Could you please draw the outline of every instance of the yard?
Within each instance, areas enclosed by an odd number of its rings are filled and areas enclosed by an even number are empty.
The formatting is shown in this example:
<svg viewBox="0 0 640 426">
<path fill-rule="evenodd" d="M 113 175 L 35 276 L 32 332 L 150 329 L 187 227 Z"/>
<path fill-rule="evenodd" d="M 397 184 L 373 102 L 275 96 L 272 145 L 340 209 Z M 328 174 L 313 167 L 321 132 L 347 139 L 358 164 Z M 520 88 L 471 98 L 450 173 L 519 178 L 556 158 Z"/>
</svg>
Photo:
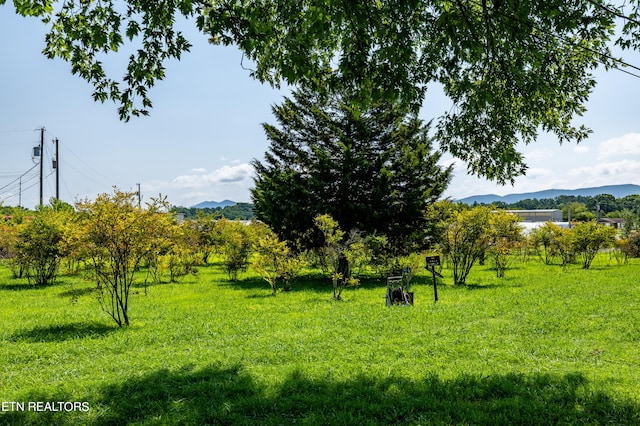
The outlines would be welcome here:
<svg viewBox="0 0 640 426">
<path fill-rule="evenodd" d="M 100 309 L 90 283 L 80 277 L 61 276 L 57 284 L 37 289 L 11 277 L 8 269 L 0 266 L 0 385 L 0 424 L 170 424 L 191 425 L 214 424 L 493 424 L 640 424 L 640 284 L 640 260 L 621 265 L 602 253 L 587 271 L 574 264 L 566 270 L 532 261 L 514 263 L 500 280 L 488 266 L 475 266 L 465 286 L 452 286 L 451 271 L 445 267 L 438 288 L 439 301 L 434 304 L 431 277 L 426 270 L 415 279 L 415 306 L 385 306 L 385 286 L 382 280 L 364 280 L 359 287 L 346 289 L 340 302 L 333 301 L 330 281 L 310 272 L 294 284 L 294 290 L 272 296 L 270 286 L 249 271 L 237 282 L 230 282 L 218 264 L 200 268 L 199 274 L 174 284 L 137 285 L 131 301 L 131 326 L 120 329 Z"/>
</svg>

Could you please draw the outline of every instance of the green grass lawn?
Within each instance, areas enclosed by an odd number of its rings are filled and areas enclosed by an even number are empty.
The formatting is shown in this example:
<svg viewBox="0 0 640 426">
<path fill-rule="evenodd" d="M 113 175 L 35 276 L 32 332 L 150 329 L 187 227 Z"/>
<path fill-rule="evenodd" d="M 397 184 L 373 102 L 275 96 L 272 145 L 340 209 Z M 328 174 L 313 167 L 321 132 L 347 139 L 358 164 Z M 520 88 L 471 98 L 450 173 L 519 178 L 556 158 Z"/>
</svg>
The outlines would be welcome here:
<svg viewBox="0 0 640 426">
<path fill-rule="evenodd" d="M 217 265 L 201 268 L 198 277 L 188 277 L 179 283 L 136 287 L 130 302 L 132 326 L 120 330 L 100 308 L 89 283 L 77 277 L 61 277 L 56 285 L 38 289 L 11 278 L 8 270 L 0 267 L 0 399 L 5 411 L 0 413 L 0 424 L 165 424 L 188 425 L 219 424 L 469 424 L 640 424 L 640 260 L 619 266 L 602 255 L 589 271 L 572 264 L 567 270 L 534 262 L 513 264 L 502 280 L 489 267 L 475 266 L 465 287 L 453 287 L 450 271 L 445 268 L 438 288 L 439 302 L 434 304 L 430 274 L 419 275 L 414 286 L 415 306 L 385 307 L 385 283 L 365 280 L 360 287 L 345 290 L 342 302 L 333 302 L 330 281 L 307 277 L 294 285 L 294 291 L 271 296 L 269 286 L 248 272 L 238 283 L 230 283 Z M 85 403 L 80 410 L 34 411 L 48 402 Z M 10 410 L 10 402 L 24 403 L 25 411 Z"/>
</svg>

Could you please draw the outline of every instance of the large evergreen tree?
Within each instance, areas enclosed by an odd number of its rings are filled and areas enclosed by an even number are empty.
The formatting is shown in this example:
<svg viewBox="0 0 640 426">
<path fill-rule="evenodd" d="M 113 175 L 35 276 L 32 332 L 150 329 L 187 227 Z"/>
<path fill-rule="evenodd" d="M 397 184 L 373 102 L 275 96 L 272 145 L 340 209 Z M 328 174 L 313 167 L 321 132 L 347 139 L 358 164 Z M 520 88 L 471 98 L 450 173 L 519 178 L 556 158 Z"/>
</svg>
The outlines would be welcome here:
<svg viewBox="0 0 640 426">
<path fill-rule="evenodd" d="M 386 235 L 395 251 L 403 251 L 413 246 L 422 244 L 428 225 L 425 215 L 425 208 L 440 197 L 450 180 L 451 169 L 437 165 L 441 154 L 433 152 L 427 127 L 414 115 L 395 104 L 380 102 L 367 108 L 336 96 L 327 97 L 308 91 L 301 90 L 293 93 L 293 99 L 288 98 L 280 105 L 272 108 L 278 125 L 263 124 L 270 146 L 263 162 L 254 159 L 253 164 L 256 170 L 255 188 L 251 191 L 257 218 L 269 224 L 280 237 L 302 247 L 316 247 L 319 243 L 318 235 L 308 231 L 314 228 L 313 219 L 317 214 L 330 214 L 344 230 L 357 229 L 367 234 Z"/>
</svg>

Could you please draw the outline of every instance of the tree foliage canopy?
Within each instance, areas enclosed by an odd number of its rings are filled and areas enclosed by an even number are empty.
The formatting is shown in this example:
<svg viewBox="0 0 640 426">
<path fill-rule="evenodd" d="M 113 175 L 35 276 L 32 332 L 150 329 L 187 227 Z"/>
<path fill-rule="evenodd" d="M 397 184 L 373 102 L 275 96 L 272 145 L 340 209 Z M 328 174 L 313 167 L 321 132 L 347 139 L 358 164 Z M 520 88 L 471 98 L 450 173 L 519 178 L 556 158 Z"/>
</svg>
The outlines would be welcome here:
<svg viewBox="0 0 640 426">
<path fill-rule="evenodd" d="M 257 218 L 268 224 L 282 238 L 308 249 L 322 246 L 320 235 L 308 233 L 314 226 L 313 218 L 320 214 L 330 214 L 346 232 L 356 229 L 367 234 L 386 234 L 392 247 L 399 251 L 407 249 L 413 244 L 422 242 L 427 225 L 425 211 L 428 205 L 436 201 L 449 183 L 451 170 L 437 165 L 440 154 L 431 152 L 431 141 L 427 135 L 428 129 L 414 114 L 408 114 L 401 108 L 386 102 L 364 109 L 336 96 L 327 97 L 308 91 L 298 91 L 281 105 L 273 108 L 279 126 L 264 124 L 270 146 L 263 163 L 255 159 L 253 163 L 257 174 L 252 195 Z"/>
<path fill-rule="evenodd" d="M 617 66 L 620 62 L 611 57 L 610 44 L 636 50 L 640 44 L 639 0 L 626 1 L 626 9 L 603 0 L 577 0 L 569 2 L 557 0 L 356 0 L 352 1 L 332 0 L 171 0 L 159 1 L 13 0 L 16 11 L 22 15 L 40 17 L 49 28 L 44 54 L 70 61 L 72 71 L 95 86 L 94 98 L 103 102 L 110 99 L 118 103 L 121 118 L 148 113 L 152 103 L 146 91 L 165 76 L 164 63 L 189 51 L 190 43 L 176 27 L 184 18 L 194 21 L 198 29 L 209 36 L 213 44 L 236 45 L 253 64 L 252 76 L 263 82 L 305 85 L 320 93 L 349 90 L 359 94 L 360 101 L 399 100 L 418 109 L 430 84 L 441 85 L 454 106 L 437 121 L 437 138 L 444 148 L 468 163 L 471 172 L 505 183 L 526 171 L 523 157 L 515 148 L 517 141 L 534 142 L 540 130 L 555 134 L 560 141 L 581 141 L 590 131 L 572 122 L 585 111 L 584 105 L 595 84 L 591 71 L 599 65 Z M 105 55 L 121 50 L 132 51 L 122 82 L 107 74 L 103 65 Z"/>
</svg>

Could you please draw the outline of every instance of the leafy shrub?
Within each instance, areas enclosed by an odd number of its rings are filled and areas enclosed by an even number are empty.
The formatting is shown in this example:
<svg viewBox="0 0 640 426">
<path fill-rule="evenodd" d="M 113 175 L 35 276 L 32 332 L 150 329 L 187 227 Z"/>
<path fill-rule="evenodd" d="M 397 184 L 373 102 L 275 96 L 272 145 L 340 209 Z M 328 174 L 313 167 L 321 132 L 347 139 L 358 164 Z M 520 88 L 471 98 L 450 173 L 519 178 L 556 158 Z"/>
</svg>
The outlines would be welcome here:
<svg viewBox="0 0 640 426">
<path fill-rule="evenodd" d="M 364 244 L 361 237 L 357 231 L 353 230 L 347 234 L 341 230 L 337 221 L 327 214 L 315 216 L 314 221 L 317 227 L 322 233 L 325 240 L 325 244 L 323 248 L 330 270 L 333 288 L 333 296 L 334 300 L 341 300 L 341 294 L 344 288 L 351 286 L 359 285 L 359 280 L 352 276 L 351 271 L 352 264 L 358 259 L 362 258 L 364 251 Z"/>
<path fill-rule="evenodd" d="M 276 295 L 279 280 L 283 282 L 283 290 L 287 291 L 291 290 L 291 286 L 293 281 L 299 274 L 304 263 L 301 258 L 293 255 L 287 245 L 286 241 L 280 241 L 275 233 L 269 232 L 259 238 L 255 246 L 257 254 L 252 266 L 271 287 L 273 295 Z"/>
<path fill-rule="evenodd" d="M 443 252 L 451 262 L 453 268 L 454 280 L 454 284 L 465 284 L 467 276 L 475 262 L 483 256 L 489 239 L 489 219 L 490 209 L 483 207 L 478 207 L 473 209 L 461 211 L 456 213 L 448 224 L 442 240 L 442 248 Z"/>
<path fill-rule="evenodd" d="M 547 265 L 551 264 L 554 253 L 553 248 L 554 226 L 552 222 L 547 222 L 543 225 L 533 229 L 529 234 L 529 240 L 539 258 Z"/>
<path fill-rule="evenodd" d="M 575 252 L 581 256 L 583 261 L 583 268 L 588 269 L 596 255 L 601 249 L 612 246 L 615 240 L 616 228 L 599 225 L 594 221 L 577 224 L 573 229 L 573 244 Z"/>
<path fill-rule="evenodd" d="M 11 223 L 0 224 L 0 259 L 5 261 L 11 270 L 14 278 L 22 278 L 24 270 L 24 266 L 17 257 L 18 233 L 20 225 Z"/>
<path fill-rule="evenodd" d="M 629 241 L 630 251 L 630 255 L 633 257 L 640 257 L 640 232 L 635 231 L 631 233 L 630 234 L 628 239 Z"/>
<path fill-rule="evenodd" d="M 93 270 L 97 285 L 98 299 L 102 308 L 120 327 L 130 325 L 129 310 L 129 296 L 135 272 L 144 260 L 148 260 L 153 253 L 159 253 L 158 248 L 165 243 L 170 223 L 169 216 L 162 212 L 168 207 L 165 199 L 152 199 L 145 209 L 138 208 L 137 194 L 133 192 L 124 192 L 114 189 L 114 195 L 101 194 L 92 202 L 87 200 L 77 203 L 77 209 L 85 215 L 82 225 L 83 244 L 87 247 L 88 258 Z"/>
<path fill-rule="evenodd" d="M 503 279 L 505 270 L 512 258 L 511 254 L 512 250 L 518 248 L 522 239 L 522 228 L 519 223 L 521 219 L 514 214 L 501 211 L 495 211 L 490 214 L 489 218 L 488 243 L 487 252 L 493 259 L 496 271 L 497 277 Z"/>
<path fill-rule="evenodd" d="M 246 271 L 249 264 L 249 258 L 253 243 L 253 228 L 238 221 L 232 221 L 225 219 L 221 219 L 217 221 L 215 228 L 219 239 L 219 249 L 223 257 L 223 261 L 230 279 L 237 282 L 239 271 Z"/>
<path fill-rule="evenodd" d="M 18 233 L 18 241 L 16 251 L 16 260 L 23 268 L 30 283 L 37 285 L 44 285 L 51 284 L 55 279 L 57 274 L 60 258 L 60 248 L 59 244 L 62 239 L 62 231 L 59 225 L 55 221 L 53 212 L 49 211 L 41 211 L 25 224 L 25 225 Z"/>
</svg>

